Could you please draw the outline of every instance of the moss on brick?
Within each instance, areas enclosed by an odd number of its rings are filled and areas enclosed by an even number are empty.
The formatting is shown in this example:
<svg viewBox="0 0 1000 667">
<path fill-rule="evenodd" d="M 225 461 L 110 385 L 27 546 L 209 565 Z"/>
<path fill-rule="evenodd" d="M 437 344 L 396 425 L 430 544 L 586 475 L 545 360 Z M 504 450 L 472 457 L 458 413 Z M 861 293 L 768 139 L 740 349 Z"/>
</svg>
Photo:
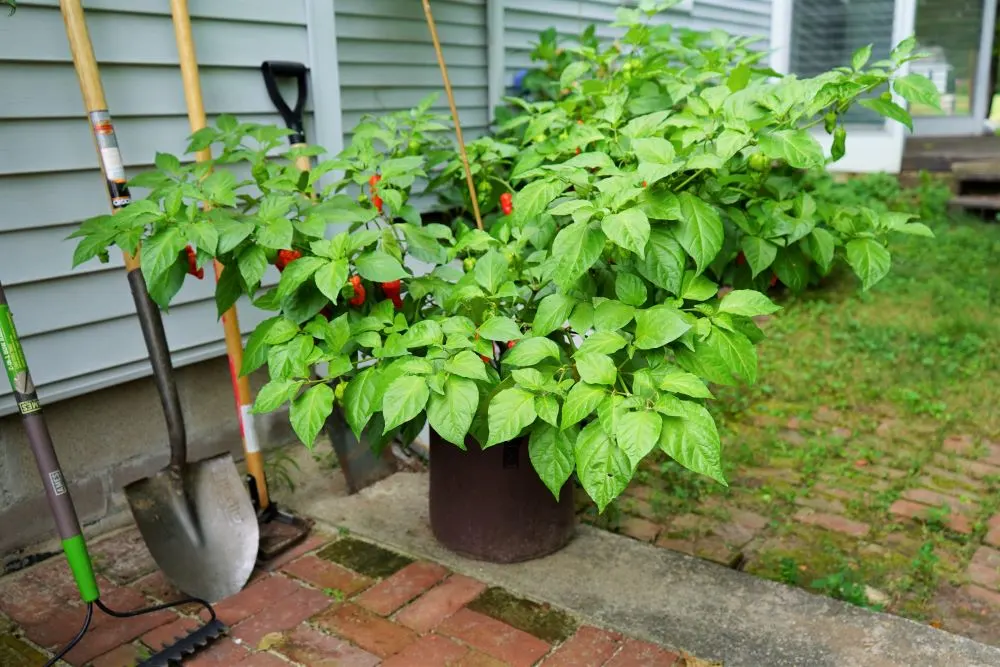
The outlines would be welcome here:
<svg viewBox="0 0 1000 667">
<path fill-rule="evenodd" d="M 390 576 L 413 562 L 413 559 L 364 541 L 351 538 L 342 538 L 322 549 L 318 554 L 320 558 L 337 563 L 351 570 L 373 578 L 384 578 Z"/>
<path fill-rule="evenodd" d="M 578 627 L 578 623 L 573 617 L 546 604 L 541 604 L 516 596 L 501 588 L 491 587 L 469 604 L 468 608 L 491 617 L 521 630 L 552 644 L 564 641 L 570 637 Z"/>
<path fill-rule="evenodd" d="M 42 667 L 47 660 L 46 656 L 19 638 L 11 634 L 1 634 L 0 639 L 0 664 L 4 667 Z"/>
</svg>

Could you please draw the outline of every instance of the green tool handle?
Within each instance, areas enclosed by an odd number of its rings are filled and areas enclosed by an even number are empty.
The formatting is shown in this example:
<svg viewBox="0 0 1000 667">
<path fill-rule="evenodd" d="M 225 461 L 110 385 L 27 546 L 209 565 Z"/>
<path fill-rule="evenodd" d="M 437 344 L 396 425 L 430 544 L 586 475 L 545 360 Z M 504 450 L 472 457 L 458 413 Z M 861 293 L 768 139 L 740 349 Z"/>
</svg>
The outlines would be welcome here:
<svg viewBox="0 0 1000 667">
<path fill-rule="evenodd" d="M 52 441 L 14 323 L 12 314 L 6 299 L 2 283 L 0 283 L 0 353 L 31 447 L 46 493 L 47 498 L 66 556 L 84 602 L 93 602 L 100 597 L 98 587 L 72 498 L 62 473 Z"/>
</svg>

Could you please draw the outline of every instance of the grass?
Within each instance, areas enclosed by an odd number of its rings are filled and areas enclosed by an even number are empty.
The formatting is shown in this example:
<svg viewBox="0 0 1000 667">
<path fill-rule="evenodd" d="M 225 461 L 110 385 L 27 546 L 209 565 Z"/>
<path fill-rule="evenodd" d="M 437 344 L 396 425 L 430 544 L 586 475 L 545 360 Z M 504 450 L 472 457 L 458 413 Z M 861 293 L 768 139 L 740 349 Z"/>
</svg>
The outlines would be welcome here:
<svg viewBox="0 0 1000 667">
<path fill-rule="evenodd" d="M 749 508 L 773 519 L 764 543 L 750 544 L 747 571 L 859 604 L 937 623 L 935 596 L 942 585 L 962 583 L 964 568 L 984 531 L 982 521 L 1000 506 L 995 480 L 971 481 L 966 489 L 961 479 L 941 473 L 931 481 L 944 492 L 977 496 L 982 509 L 972 537 L 950 531 L 945 510 L 935 510 L 924 524 L 896 521 L 888 510 L 903 489 L 917 487 L 916 477 L 950 434 L 1000 440 L 1000 311 L 996 304 L 1000 282 L 1000 225 L 969 218 L 951 219 L 942 214 L 927 222 L 937 238 L 898 237 L 893 244 L 893 271 L 868 293 L 861 293 L 856 278 L 841 271 L 807 295 L 777 297 L 784 309 L 766 324 L 767 339 L 759 345 L 760 373 L 755 387 L 720 388 L 712 405 L 723 438 L 728 490 L 665 459 L 641 471 L 636 482 L 654 488 L 650 505 L 663 522 L 694 510 L 709 518 L 704 502 Z M 851 493 L 837 500 L 849 518 L 871 524 L 872 533 L 862 541 L 791 521 L 796 499 L 817 497 L 820 484 Z M 754 470 L 779 472 L 755 478 Z M 871 588 L 878 589 L 880 600 L 870 599 Z"/>
</svg>

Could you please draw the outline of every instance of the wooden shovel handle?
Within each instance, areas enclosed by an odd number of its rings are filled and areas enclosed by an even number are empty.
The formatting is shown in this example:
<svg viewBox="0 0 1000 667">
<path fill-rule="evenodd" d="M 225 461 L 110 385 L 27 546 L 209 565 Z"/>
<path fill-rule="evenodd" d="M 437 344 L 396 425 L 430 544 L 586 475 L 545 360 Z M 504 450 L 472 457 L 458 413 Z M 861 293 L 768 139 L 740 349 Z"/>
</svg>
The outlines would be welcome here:
<svg viewBox="0 0 1000 667">
<path fill-rule="evenodd" d="M 228 360 L 248 472 L 254 478 L 261 509 L 266 509 L 270 504 L 262 456 L 253 419 L 250 411 L 253 401 L 249 378 L 240 374 L 244 353 L 237 309 L 233 306 L 222 315 Z M 207 126 L 207 119 L 202 96 L 195 44 L 193 36 L 187 0 L 171 0 L 170 4 L 191 131 L 196 132 Z M 211 148 L 207 147 L 195 153 L 197 162 L 212 160 Z M 216 281 L 220 281 L 224 266 L 218 260 L 212 260 Z M 203 210 L 209 210 L 210 205 L 206 203 Z"/>
</svg>

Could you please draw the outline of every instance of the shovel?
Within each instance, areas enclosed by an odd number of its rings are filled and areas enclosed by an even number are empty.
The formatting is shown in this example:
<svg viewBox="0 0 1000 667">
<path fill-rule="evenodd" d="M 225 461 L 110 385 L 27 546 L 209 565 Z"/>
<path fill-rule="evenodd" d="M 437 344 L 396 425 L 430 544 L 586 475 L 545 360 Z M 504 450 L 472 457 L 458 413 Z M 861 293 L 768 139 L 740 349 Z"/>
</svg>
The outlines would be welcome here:
<svg viewBox="0 0 1000 667">
<path fill-rule="evenodd" d="M 338 459 L 339 464 L 344 473 L 349 493 L 353 494 L 398 471 L 398 464 L 389 447 L 385 448 L 380 457 L 364 438 L 359 441 L 348 428 L 346 422 L 335 411 L 327 421 L 326 429 Z M 308 94 L 308 69 L 303 63 L 283 61 L 265 61 L 260 65 L 268 94 L 292 133 L 289 137 L 290 148 L 303 148 L 306 144 L 303 114 Z M 278 78 L 293 78 L 297 84 L 297 95 L 294 107 L 290 107 L 283 97 L 278 87 Z M 296 166 L 303 171 L 310 171 L 311 164 L 308 156 L 300 155 L 296 158 Z"/>
<path fill-rule="evenodd" d="M 237 309 L 234 305 L 222 315 L 231 378 L 241 433 L 244 455 L 248 471 L 247 484 L 253 506 L 257 512 L 260 531 L 258 562 L 267 563 L 303 541 L 312 529 L 313 521 L 281 510 L 270 497 L 264 467 L 264 458 L 260 448 L 252 413 L 253 399 L 248 376 L 239 375 L 243 362 L 243 349 Z M 207 122 L 202 95 L 196 52 L 187 0 L 170 0 L 171 9 L 191 132 L 195 133 L 207 126 Z M 196 160 L 202 162 L 211 159 L 211 148 L 196 152 Z M 220 280 L 224 267 L 219 261 L 213 261 L 216 279 Z"/>
<path fill-rule="evenodd" d="M 152 556 L 166 576 L 176 587 L 189 595 L 214 602 L 240 591 L 251 576 L 258 551 L 259 533 L 256 515 L 232 456 L 226 453 L 190 464 L 187 460 L 186 432 L 168 346 L 159 309 L 149 296 L 138 258 L 123 252 L 128 278 L 168 428 L 170 448 L 170 463 L 157 473 L 124 487 L 135 521 Z M 59 0 L 72 55 L 89 116 L 113 214 L 132 203 L 118 145 L 107 106 L 80 0 Z"/>
</svg>

